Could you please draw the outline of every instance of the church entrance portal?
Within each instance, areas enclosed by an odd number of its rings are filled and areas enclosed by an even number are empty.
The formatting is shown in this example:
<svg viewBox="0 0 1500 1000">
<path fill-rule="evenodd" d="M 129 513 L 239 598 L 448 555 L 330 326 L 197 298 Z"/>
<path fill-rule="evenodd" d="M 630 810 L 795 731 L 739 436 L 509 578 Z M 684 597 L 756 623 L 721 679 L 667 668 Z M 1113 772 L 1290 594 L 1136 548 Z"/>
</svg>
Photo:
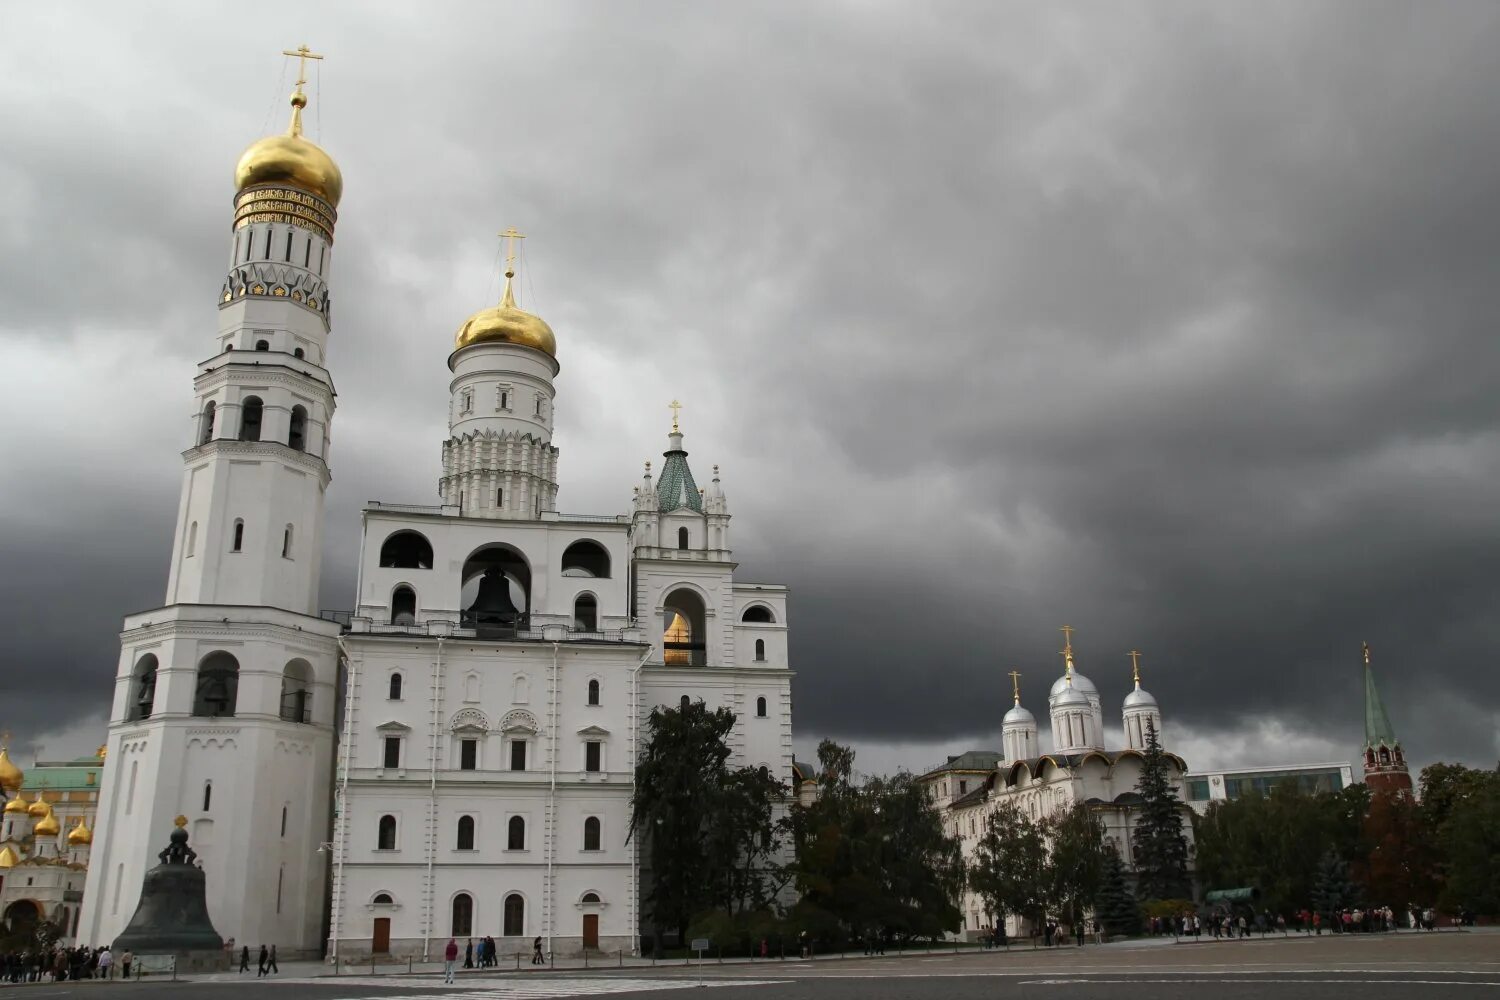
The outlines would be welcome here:
<svg viewBox="0 0 1500 1000">
<path fill-rule="evenodd" d="M 379 917 L 374 919 L 373 926 L 371 951 L 375 954 L 384 954 L 390 951 L 390 917 Z"/>
<path fill-rule="evenodd" d="M 583 914 L 582 937 L 583 947 L 587 949 L 599 949 L 599 919 L 598 914 Z"/>
</svg>

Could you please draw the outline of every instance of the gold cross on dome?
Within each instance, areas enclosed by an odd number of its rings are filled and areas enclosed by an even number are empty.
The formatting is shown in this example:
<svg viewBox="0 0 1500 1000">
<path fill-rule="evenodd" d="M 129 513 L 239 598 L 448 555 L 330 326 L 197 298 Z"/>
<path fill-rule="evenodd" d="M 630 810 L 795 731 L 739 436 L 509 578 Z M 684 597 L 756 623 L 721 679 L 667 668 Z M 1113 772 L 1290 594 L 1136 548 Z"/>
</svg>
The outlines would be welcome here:
<svg viewBox="0 0 1500 1000">
<path fill-rule="evenodd" d="M 1139 661 L 1141 654 L 1138 650 L 1131 650 L 1129 656 L 1132 662 L 1133 672 L 1133 680 L 1138 686 L 1140 682 Z"/>
<path fill-rule="evenodd" d="M 1365 665 L 1369 666 L 1371 662 L 1370 647 L 1368 642 L 1362 642 L 1362 652 Z"/>
<path fill-rule="evenodd" d="M 520 233 L 513 227 L 509 227 L 499 234 L 500 238 L 506 241 L 506 256 L 505 260 L 507 272 L 514 272 L 514 265 L 517 259 L 516 252 L 516 240 L 525 239 L 525 234 Z"/>
<path fill-rule="evenodd" d="M 318 62 L 325 57 L 321 54 L 313 54 L 307 45 L 303 44 L 295 50 L 283 50 L 282 54 L 286 56 L 298 57 L 299 61 L 298 78 L 296 84 L 299 89 L 307 82 L 305 72 L 306 62 L 309 58 Z"/>
<path fill-rule="evenodd" d="M 1013 696 L 1016 704 L 1019 704 L 1019 679 L 1021 675 L 1020 671 L 1013 670 L 1008 673 L 1013 682 Z"/>
<path fill-rule="evenodd" d="M 679 412 L 683 405 L 678 400 L 674 399 L 667 405 L 673 412 L 673 420 L 672 429 L 673 433 L 679 432 Z"/>
<path fill-rule="evenodd" d="M 1071 625 L 1064 625 L 1059 629 L 1065 634 L 1065 648 L 1064 652 L 1071 653 L 1071 635 L 1074 629 Z"/>
</svg>

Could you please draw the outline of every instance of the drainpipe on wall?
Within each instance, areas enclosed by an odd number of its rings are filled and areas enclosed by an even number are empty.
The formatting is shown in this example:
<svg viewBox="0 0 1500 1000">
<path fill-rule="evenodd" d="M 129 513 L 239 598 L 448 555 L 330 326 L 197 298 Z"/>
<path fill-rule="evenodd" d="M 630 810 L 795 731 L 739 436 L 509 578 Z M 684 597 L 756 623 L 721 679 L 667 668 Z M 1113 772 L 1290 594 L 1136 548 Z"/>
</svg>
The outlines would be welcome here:
<svg viewBox="0 0 1500 1000">
<path fill-rule="evenodd" d="M 551 694 L 551 754 L 549 788 L 547 807 L 548 820 L 546 849 L 547 859 L 547 878 L 546 885 L 548 918 L 546 930 L 549 956 L 553 951 L 553 941 L 555 926 L 555 902 L 554 871 L 556 828 L 555 801 L 557 781 L 558 727 L 558 698 L 559 642 L 552 641 Z"/>
<path fill-rule="evenodd" d="M 429 773 L 428 853 L 426 891 L 427 899 L 423 951 L 423 960 L 428 961 L 434 918 L 434 902 L 435 896 L 433 882 L 437 836 L 436 830 L 437 822 L 436 784 L 438 737 L 441 708 L 442 657 L 444 638 L 438 635 L 433 684 L 433 709 L 430 722 L 431 734 L 429 745 L 430 768 Z"/>
<path fill-rule="evenodd" d="M 336 971 L 338 966 L 340 922 L 343 896 L 346 889 L 343 873 L 345 832 L 347 828 L 347 792 L 351 746 L 354 696 L 358 675 L 358 665 L 349 653 L 341 634 L 335 641 L 348 668 L 346 679 L 343 737 L 339 755 L 339 769 L 335 799 L 335 810 L 333 840 L 335 891 L 330 915 L 331 929 L 331 955 Z"/>
<path fill-rule="evenodd" d="M 639 680 L 641 671 L 653 652 L 652 646 L 648 643 L 631 675 L 629 734 L 629 749 L 630 779 L 633 805 L 637 789 L 636 778 L 636 768 L 639 756 L 640 709 Z M 635 958 L 640 956 L 640 849 L 640 837 L 632 837 L 632 876 L 631 911 L 627 919 L 632 942 L 632 953 Z"/>
</svg>

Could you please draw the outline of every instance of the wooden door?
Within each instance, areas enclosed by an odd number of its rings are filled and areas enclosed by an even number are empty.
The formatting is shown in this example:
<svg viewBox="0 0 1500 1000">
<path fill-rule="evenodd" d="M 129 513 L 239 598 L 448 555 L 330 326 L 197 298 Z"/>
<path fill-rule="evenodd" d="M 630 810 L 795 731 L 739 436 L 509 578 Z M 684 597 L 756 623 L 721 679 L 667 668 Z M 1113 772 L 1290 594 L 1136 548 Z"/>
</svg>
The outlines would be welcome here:
<svg viewBox="0 0 1500 1000">
<path fill-rule="evenodd" d="M 383 954 L 389 952 L 390 940 L 390 918 L 386 917 L 374 918 L 371 953 Z"/>
<path fill-rule="evenodd" d="M 583 948 L 597 950 L 599 946 L 599 914 L 583 914 Z"/>
</svg>

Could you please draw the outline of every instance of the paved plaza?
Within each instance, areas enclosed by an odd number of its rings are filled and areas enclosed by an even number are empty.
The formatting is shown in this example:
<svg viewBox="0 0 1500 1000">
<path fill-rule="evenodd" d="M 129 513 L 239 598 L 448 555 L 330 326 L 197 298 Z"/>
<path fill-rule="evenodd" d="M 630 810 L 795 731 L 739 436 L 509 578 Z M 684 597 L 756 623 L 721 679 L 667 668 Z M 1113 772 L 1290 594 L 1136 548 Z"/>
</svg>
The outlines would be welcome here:
<svg viewBox="0 0 1500 1000">
<path fill-rule="evenodd" d="M 1088 1000 L 1095 998 L 1248 998 L 1402 1000 L 1413 997 L 1500 996 L 1500 933 L 1483 929 L 1474 932 L 1274 938 L 1181 944 L 1157 940 L 1049 950 L 1018 946 L 1007 951 L 890 955 L 880 958 L 830 956 L 811 961 L 681 964 L 629 962 L 624 968 L 460 973 L 456 985 L 444 986 L 439 970 L 405 974 L 404 965 L 385 974 L 325 975 L 327 967 L 309 963 L 289 964 L 280 978 L 264 979 L 229 974 L 174 983 L 65 983 L 11 987 L 31 1000 L 89 994 L 106 997 L 167 993 L 176 1000 L 446 1000 L 537 1000 L 541 998 L 626 996 L 644 1000 L 680 999 L 701 986 L 719 1000 L 937 998 L 948 1000 L 1012 997 Z"/>
</svg>

